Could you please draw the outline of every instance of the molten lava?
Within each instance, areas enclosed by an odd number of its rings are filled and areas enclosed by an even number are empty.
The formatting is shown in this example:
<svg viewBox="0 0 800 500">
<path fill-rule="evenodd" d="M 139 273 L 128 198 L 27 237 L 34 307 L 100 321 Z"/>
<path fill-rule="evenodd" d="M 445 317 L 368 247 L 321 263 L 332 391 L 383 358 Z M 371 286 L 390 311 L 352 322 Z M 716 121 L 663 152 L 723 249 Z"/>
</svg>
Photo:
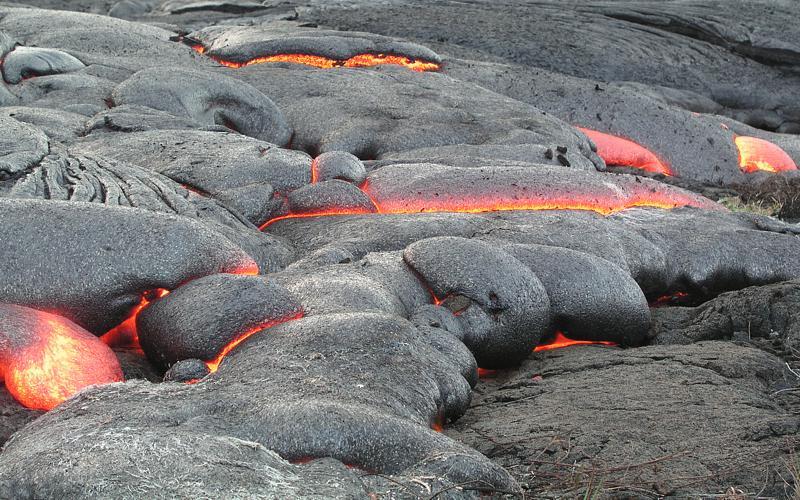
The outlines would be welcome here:
<svg viewBox="0 0 800 500">
<path fill-rule="evenodd" d="M 339 67 L 354 68 L 372 67 L 382 65 L 399 65 L 418 72 L 435 71 L 440 70 L 441 64 L 400 55 L 377 53 L 364 53 L 355 55 L 347 59 L 335 59 L 317 55 L 298 53 L 287 53 L 261 56 L 242 62 L 232 61 L 209 55 L 215 61 L 227 67 L 236 68 L 265 63 L 289 63 L 300 64 L 325 69 L 331 69 Z M 206 54 L 207 50 L 203 45 L 193 44 L 189 46 L 201 54 Z"/>
<path fill-rule="evenodd" d="M 790 156 L 780 147 L 768 141 L 748 136 L 735 136 L 734 141 L 738 150 L 738 161 L 741 170 L 746 173 L 751 173 L 759 171 L 772 172 L 771 173 L 797 170 L 797 166 Z"/>
<path fill-rule="evenodd" d="M 5 382 L 7 388 L 14 398 L 27 408 L 42 410 L 50 410 L 87 386 L 123 381 L 124 377 L 118 361 L 112 350 L 96 337 L 65 318 L 53 314 L 21 308 L 26 310 L 24 338 L 9 339 L 15 333 L 0 331 L 0 376 Z"/>
<path fill-rule="evenodd" d="M 537 352 L 558 349 L 576 345 L 598 345 L 615 346 L 615 343 L 607 341 L 597 341 L 575 340 L 569 338 L 559 331 L 556 331 L 554 338 L 550 341 L 544 344 L 537 346 L 533 352 Z"/>
<path fill-rule="evenodd" d="M 159 288 L 142 293 L 139 304 L 134 307 L 127 318 L 121 323 L 101 336 L 102 341 L 111 347 L 127 347 L 140 349 L 138 334 L 136 327 L 136 319 L 139 313 L 150 303 L 167 295 L 169 290 Z"/>
<path fill-rule="evenodd" d="M 213 373 L 217 371 L 220 364 L 223 360 L 233 349 L 253 335 L 264 330 L 282 323 L 294 320 L 301 319 L 304 315 L 302 311 L 294 315 L 269 321 L 252 328 L 239 335 L 222 348 L 222 349 L 214 359 L 205 362 L 210 372 Z"/>
<path fill-rule="evenodd" d="M 608 166 L 620 166 L 636 168 L 648 172 L 670 176 L 673 175 L 669 167 L 651 151 L 633 141 L 605 133 L 580 127 L 576 127 L 594 142 L 597 147 L 597 154 L 605 161 Z"/>
</svg>

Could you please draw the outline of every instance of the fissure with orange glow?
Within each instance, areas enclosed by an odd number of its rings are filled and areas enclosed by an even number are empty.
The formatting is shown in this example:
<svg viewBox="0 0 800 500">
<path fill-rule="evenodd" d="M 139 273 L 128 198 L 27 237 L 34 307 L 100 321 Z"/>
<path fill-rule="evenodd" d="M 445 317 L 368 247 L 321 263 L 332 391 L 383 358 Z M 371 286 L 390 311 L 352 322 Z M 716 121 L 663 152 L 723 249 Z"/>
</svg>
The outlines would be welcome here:
<svg viewBox="0 0 800 500">
<path fill-rule="evenodd" d="M 669 166 L 654 153 L 646 148 L 631 140 L 619 137 L 614 135 L 580 127 L 576 127 L 594 142 L 597 147 L 597 153 L 605 162 L 609 166 L 620 166 L 636 168 L 646 172 L 671 176 L 673 174 Z"/>
<path fill-rule="evenodd" d="M 17 339 L 13 343 L 0 341 L 0 346 L 12 347 L 0 352 L 0 377 L 13 397 L 28 409 L 50 410 L 82 389 L 91 385 L 123 381 L 124 377 L 118 361 L 113 351 L 96 337 L 65 318 L 40 311 L 28 310 L 31 328 L 23 333 L 27 337 L 21 341 Z M 0 336 L 8 334 L 0 331 Z"/>
<path fill-rule="evenodd" d="M 136 324 L 136 320 L 139 313 L 149 304 L 154 301 L 167 295 L 169 290 L 159 288 L 142 293 L 139 304 L 133 308 L 126 319 L 118 325 L 101 336 L 101 340 L 111 347 L 127 347 L 137 349 L 141 349 Z"/>
<path fill-rule="evenodd" d="M 228 60 L 215 56 L 207 55 L 212 59 L 222 65 L 236 69 L 251 65 L 269 63 L 291 63 L 305 65 L 323 69 L 331 69 L 340 67 L 351 68 L 362 68 L 383 65 L 399 65 L 417 72 L 436 71 L 440 69 L 440 64 L 433 62 L 401 55 L 378 53 L 361 53 L 346 59 L 337 59 L 313 54 L 299 53 L 285 53 L 260 56 L 241 62 Z M 190 44 L 191 48 L 201 54 L 207 54 L 207 49 L 201 44 Z"/>
<path fill-rule="evenodd" d="M 563 332 L 557 331 L 553 339 L 547 343 L 537 346 L 534 350 L 534 352 L 538 352 L 563 348 L 576 345 L 595 345 L 616 346 L 615 342 L 603 341 L 598 341 L 576 340 L 568 338 Z"/>
<path fill-rule="evenodd" d="M 443 196 L 435 198 L 424 198 L 381 199 L 370 191 L 369 183 L 365 182 L 361 189 L 372 201 L 378 211 L 374 212 L 361 208 L 345 209 L 334 207 L 330 209 L 304 213 L 292 213 L 269 220 L 260 227 L 261 231 L 279 221 L 288 219 L 376 213 L 383 214 L 403 214 L 448 212 L 465 213 L 479 213 L 501 211 L 583 210 L 608 215 L 631 208 L 644 207 L 671 209 L 687 206 L 703 207 L 691 196 L 680 193 L 666 193 L 650 192 L 633 194 L 626 198 L 609 197 L 605 199 L 590 193 L 581 194 L 570 197 L 538 197 L 522 198 L 514 193 L 504 196 L 465 198 L 447 198 Z"/>
<path fill-rule="evenodd" d="M 227 344 L 223 348 L 216 357 L 211 360 L 205 362 L 211 374 L 217 371 L 221 362 L 233 349 L 253 335 L 274 326 L 290 321 L 300 319 L 304 316 L 303 311 L 294 315 L 269 321 L 252 328 L 239 335 Z"/>
<path fill-rule="evenodd" d="M 741 170 L 746 173 L 751 173 L 761 171 L 774 173 L 797 170 L 797 166 L 791 157 L 780 147 L 768 141 L 754 137 L 744 136 L 735 136 L 734 141 L 738 151 L 738 162 Z"/>
</svg>

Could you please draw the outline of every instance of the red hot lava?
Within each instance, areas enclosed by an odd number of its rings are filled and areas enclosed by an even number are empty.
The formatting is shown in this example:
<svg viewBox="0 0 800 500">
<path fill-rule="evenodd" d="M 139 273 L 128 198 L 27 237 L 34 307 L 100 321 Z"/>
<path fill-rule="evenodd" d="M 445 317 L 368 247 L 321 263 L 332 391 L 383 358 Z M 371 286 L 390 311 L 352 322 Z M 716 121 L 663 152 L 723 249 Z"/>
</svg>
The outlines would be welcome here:
<svg viewBox="0 0 800 500">
<path fill-rule="evenodd" d="M 608 166 L 622 166 L 636 168 L 647 172 L 669 176 L 673 175 L 671 169 L 651 151 L 633 141 L 602 132 L 580 127 L 576 127 L 594 142 L 597 147 L 597 154 L 605 161 Z"/>
<path fill-rule="evenodd" d="M 123 381 L 124 377 L 118 361 L 111 349 L 93 335 L 65 318 L 52 314 L 19 307 L 23 311 L 25 326 L 15 333 L 0 331 L 0 375 L 12 396 L 24 406 L 31 409 L 50 410 L 82 389 L 91 385 Z M 10 336 L 24 334 L 24 340 Z"/>
<path fill-rule="evenodd" d="M 751 173 L 759 171 L 771 172 L 773 173 L 797 170 L 796 164 L 788 154 L 778 146 L 768 141 L 748 136 L 735 136 L 734 141 L 738 150 L 738 161 L 741 170 L 746 173 Z"/>
<path fill-rule="evenodd" d="M 232 61 L 209 55 L 209 57 L 222 65 L 233 68 L 239 68 L 256 64 L 285 62 L 310 66 L 323 69 L 331 69 L 339 67 L 354 68 L 372 67 L 382 65 L 399 65 L 418 72 L 437 71 L 441 68 L 440 64 L 432 62 L 400 55 L 377 53 L 363 53 L 355 55 L 347 59 L 335 59 L 313 54 L 293 53 L 260 56 L 243 62 Z M 203 45 L 189 45 L 200 54 L 206 54 L 206 49 Z"/>
<path fill-rule="evenodd" d="M 595 345 L 616 346 L 615 343 L 607 341 L 597 341 L 575 340 L 569 338 L 561 332 L 557 331 L 553 339 L 547 343 L 537 346 L 533 352 L 537 352 L 558 349 L 576 345 Z"/>
</svg>

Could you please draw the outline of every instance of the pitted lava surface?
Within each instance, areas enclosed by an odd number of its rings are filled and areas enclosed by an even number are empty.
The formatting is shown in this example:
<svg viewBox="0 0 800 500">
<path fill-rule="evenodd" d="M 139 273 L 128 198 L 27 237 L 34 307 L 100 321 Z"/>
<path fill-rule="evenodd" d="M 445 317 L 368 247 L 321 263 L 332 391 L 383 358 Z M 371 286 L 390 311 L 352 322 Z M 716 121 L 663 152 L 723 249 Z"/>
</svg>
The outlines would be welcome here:
<svg viewBox="0 0 800 500">
<path fill-rule="evenodd" d="M 800 193 L 800 14 L 792 0 L 716 1 L 491 1 L 31 0 L 0 5 L 0 444 L 0 498 L 784 498 L 800 493 L 800 228 L 789 219 Z M 784 219 L 728 208 L 730 197 L 766 199 L 780 192 Z"/>
</svg>

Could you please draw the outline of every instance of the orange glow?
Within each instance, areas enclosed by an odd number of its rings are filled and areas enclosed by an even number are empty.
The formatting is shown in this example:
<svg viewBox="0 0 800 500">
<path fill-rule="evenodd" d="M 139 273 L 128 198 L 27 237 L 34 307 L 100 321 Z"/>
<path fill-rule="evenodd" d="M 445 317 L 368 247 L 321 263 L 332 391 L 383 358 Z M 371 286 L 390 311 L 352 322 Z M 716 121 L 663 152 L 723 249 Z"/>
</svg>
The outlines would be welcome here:
<svg viewBox="0 0 800 500">
<path fill-rule="evenodd" d="M 558 349 L 575 345 L 598 345 L 615 346 L 615 343 L 607 341 L 596 341 L 574 340 L 567 337 L 560 331 L 556 331 L 554 338 L 548 343 L 537 346 L 533 352 L 537 352 Z"/>
<path fill-rule="evenodd" d="M 479 378 L 483 379 L 484 378 L 495 378 L 499 370 L 491 369 L 478 368 L 478 374 Z"/>
<path fill-rule="evenodd" d="M 159 288 L 142 293 L 139 304 L 132 309 L 129 315 L 124 321 L 101 336 L 101 340 L 111 347 L 128 347 L 140 349 L 138 334 L 136 327 L 136 319 L 139 313 L 150 303 L 167 295 L 169 290 Z"/>
<path fill-rule="evenodd" d="M 418 72 L 433 71 L 439 70 L 441 66 L 433 62 L 411 58 L 406 56 L 387 54 L 361 53 L 347 59 L 334 59 L 318 55 L 298 53 L 290 53 L 288 54 L 276 54 L 257 57 L 243 62 L 232 61 L 213 56 L 209 56 L 218 63 L 231 68 L 237 68 L 258 64 L 281 62 L 299 64 L 325 69 L 331 69 L 339 67 L 355 68 L 372 67 L 382 65 L 399 65 Z M 203 45 L 189 45 L 200 54 L 204 54 L 208 51 Z"/>
<path fill-rule="evenodd" d="M 759 171 L 772 172 L 772 173 L 797 170 L 797 166 L 790 156 L 782 149 L 778 146 L 768 141 L 753 137 L 743 136 L 735 136 L 734 141 L 738 150 L 738 161 L 741 170 L 746 173 L 751 173 Z"/>
<path fill-rule="evenodd" d="M 250 337 L 255 334 L 276 325 L 293 320 L 301 319 L 304 315 L 302 311 L 292 316 L 271 320 L 248 330 L 235 338 L 225 346 L 223 348 L 215 358 L 205 362 L 210 372 L 213 373 L 217 371 L 220 364 L 225 357 L 236 347 Z"/>
<path fill-rule="evenodd" d="M 471 199 L 440 192 L 430 199 L 406 197 L 397 198 L 383 197 L 372 191 L 368 181 L 362 185 L 361 189 L 370 199 L 378 211 L 372 212 L 362 208 L 345 209 L 335 208 L 320 211 L 285 215 L 269 220 L 260 227 L 261 231 L 279 220 L 327 216 L 367 214 L 368 213 L 401 214 L 451 212 L 464 213 L 479 213 L 499 211 L 584 210 L 606 215 L 636 207 L 649 207 L 667 209 L 689 206 L 709 209 L 716 208 L 712 201 L 705 201 L 699 196 L 677 191 L 671 192 L 659 192 L 643 187 L 637 192 L 626 194 L 615 193 L 600 195 L 589 192 L 564 194 L 559 196 L 540 194 L 522 193 L 518 190 L 511 190 L 507 193 L 489 193 L 483 196 L 478 193 Z"/>
<path fill-rule="evenodd" d="M 82 389 L 91 385 L 124 381 L 123 374 L 115 354 L 96 337 L 68 320 L 59 316 L 35 310 L 34 328 L 27 332 L 30 336 L 26 345 L 0 353 L 0 377 L 5 380 L 6 387 L 15 399 L 28 409 L 50 410 Z"/>
<path fill-rule="evenodd" d="M 317 182 L 318 182 L 318 172 L 317 167 L 318 161 L 315 157 L 312 161 L 311 166 L 311 181 L 309 181 L 313 184 Z"/>
<path fill-rule="evenodd" d="M 633 141 L 605 133 L 580 127 L 576 127 L 591 139 L 597 147 L 597 154 L 605 161 L 608 166 L 622 166 L 636 168 L 647 172 L 672 176 L 672 172 L 668 166 L 649 150 Z"/>
<path fill-rule="evenodd" d="M 651 307 L 658 307 L 667 306 L 672 304 L 679 303 L 690 296 L 688 293 L 679 291 L 674 293 L 670 295 L 666 295 L 659 297 L 648 305 Z"/>
<path fill-rule="evenodd" d="M 335 209 L 311 212 L 295 214 L 290 214 L 274 218 L 261 225 L 260 230 L 264 230 L 270 225 L 281 220 L 299 218 L 311 218 L 325 216 L 350 215 L 372 213 L 365 209 L 359 208 L 355 208 L 351 209 Z"/>
</svg>

